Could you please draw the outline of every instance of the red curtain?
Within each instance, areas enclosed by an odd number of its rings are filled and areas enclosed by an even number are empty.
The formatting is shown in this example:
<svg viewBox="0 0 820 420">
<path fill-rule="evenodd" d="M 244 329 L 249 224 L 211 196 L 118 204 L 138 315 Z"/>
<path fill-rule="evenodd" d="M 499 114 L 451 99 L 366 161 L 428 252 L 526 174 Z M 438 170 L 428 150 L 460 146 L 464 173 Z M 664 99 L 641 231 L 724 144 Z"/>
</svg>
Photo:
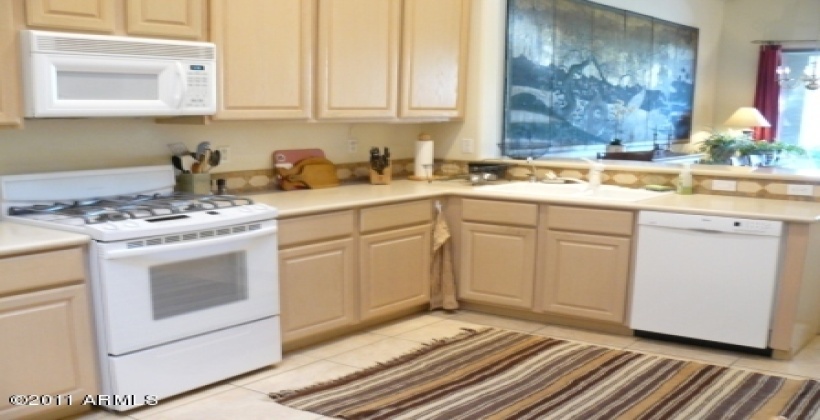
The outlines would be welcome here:
<svg viewBox="0 0 820 420">
<path fill-rule="evenodd" d="M 780 87 L 777 81 L 776 69 L 781 63 L 781 53 L 782 47 L 779 45 L 762 45 L 760 50 L 756 89 L 755 94 L 754 105 L 769 122 L 772 127 L 756 127 L 754 130 L 754 138 L 760 140 L 774 141 L 777 131 L 779 112 L 779 101 Z"/>
</svg>

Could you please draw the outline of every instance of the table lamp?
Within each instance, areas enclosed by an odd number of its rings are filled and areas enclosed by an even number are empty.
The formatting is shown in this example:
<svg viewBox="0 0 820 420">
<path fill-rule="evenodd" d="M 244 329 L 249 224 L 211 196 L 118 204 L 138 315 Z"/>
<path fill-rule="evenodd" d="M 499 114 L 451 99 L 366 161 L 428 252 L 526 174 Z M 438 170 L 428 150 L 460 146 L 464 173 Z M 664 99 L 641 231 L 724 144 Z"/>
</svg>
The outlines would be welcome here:
<svg viewBox="0 0 820 420">
<path fill-rule="evenodd" d="M 738 128 L 750 139 L 752 139 L 753 127 L 770 127 L 771 125 L 763 115 L 754 107 L 742 107 L 737 110 L 724 122 L 724 126 L 732 128 Z"/>
</svg>

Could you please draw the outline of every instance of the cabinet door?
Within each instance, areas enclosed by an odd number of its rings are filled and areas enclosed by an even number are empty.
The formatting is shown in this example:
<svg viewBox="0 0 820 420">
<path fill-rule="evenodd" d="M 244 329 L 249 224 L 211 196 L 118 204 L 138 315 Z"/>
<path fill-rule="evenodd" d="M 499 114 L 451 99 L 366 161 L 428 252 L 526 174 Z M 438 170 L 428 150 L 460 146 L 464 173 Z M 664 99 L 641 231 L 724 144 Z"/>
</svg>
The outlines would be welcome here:
<svg viewBox="0 0 820 420">
<path fill-rule="evenodd" d="M 205 39 L 204 20 L 205 7 L 204 0 L 127 0 L 126 21 L 126 32 L 131 35 L 161 36 L 174 38 Z"/>
<path fill-rule="evenodd" d="M 13 9 L 15 3 L 9 0 L 0 2 L 0 126 L 22 126 L 22 110 L 19 86 L 21 82 L 19 71 L 19 48 L 14 19 L 15 14 Z"/>
<path fill-rule="evenodd" d="M 462 299 L 475 302 L 501 305 L 532 310 L 535 266 L 536 232 L 535 228 L 521 228 L 497 225 L 469 223 L 461 223 L 461 252 L 459 290 L 459 295 Z"/>
<path fill-rule="evenodd" d="M 312 62 L 315 6 L 313 0 L 245 0 L 241 1 L 211 0 L 211 37 L 220 54 L 220 105 L 214 120 L 274 119 L 305 119 L 311 116 L 312 96 Z"/>
<path fill-rule="evenodd" d="M 542 308 L 545 312 L 582 318 L 620 323 L 624 323 L 631 240 L 628 238 L 555 231 L 546 231 L 546 253 L 543 273 Z"/>
<path fill-rule="evenodd" d="M 55 29 L 62 29 L 104 32 L 109 33 L 114 32 L 116 24 L 115 11 L 115 2 L 111 0 L 26 0 L 26 19 L 28 26 L 41 27 Z"/>
<path fill-rule="evenodd" d="M 431 224 L 376 233 L 362 236 L 360 240 L 360 251 L 361 311 L 363 320 L 394 313 L 399 311 L 428 303 L 430 298 Z"/>
<path fill-rule="evenodd" d="M 469 35 L 469 0 L 405 0 L 403 16 L 401 102 L 399 116 L 403 118 L 458 118 L 463 116 L 464 96 L 466 81 L 467 55 L 467 43 Z"/>
<path fill-rule="evenodd" d="M 400 38 L 400 0 L 320 0 L 319 9 L 317 84 L 318 90 L 317 116 L 321 119 L 369 118 L 393 118 L 397 117 L 398 97 L 398 67 Z"/>
<path fill-rule="evenodd" d="M 343 239 L 281 250 L 279 254 L 280 274 L 281 318 L 283 337 L 285 341 L 294 340 L 353 324 L 357 321 L 356 290 L 354 247 L 353 239 Z"/>
<path fill-rule="evenodd" d="M 24 415 L 34 417 L 41 416 L 56 412 L 85 411 L 80 403 L 85 395 L 98 393 L 89 311 L 85 285 L 75 285 L 0 298 L 0 335 L 3 343 L 0 347 L 0 370 L 3 378 L 0 382 L 0 395 L 24 394 L 29 395 L 73 395 L 73 406 L 59 405 L 32 407 L 10 405 L 6 398 L 0 401 L 0 418 L 19 418 Z"/>
</svg>

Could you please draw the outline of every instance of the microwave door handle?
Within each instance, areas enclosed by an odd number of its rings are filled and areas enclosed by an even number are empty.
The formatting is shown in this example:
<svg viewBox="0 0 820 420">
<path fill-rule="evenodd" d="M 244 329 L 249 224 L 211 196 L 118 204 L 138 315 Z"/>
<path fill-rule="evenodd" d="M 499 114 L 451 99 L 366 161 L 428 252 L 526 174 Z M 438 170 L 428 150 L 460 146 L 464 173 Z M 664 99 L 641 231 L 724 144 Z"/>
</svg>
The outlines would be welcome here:
<svg viewBox="0 0 820 420">
<path fill-rule="evenodd" d="M 181 110 L 184 99 L 187 95 L 187 79 L 184 67 L 182 63 L 177 61 L 176 64 L 177 72 L 176 72 L 179 85 L 179 89 L 175 90 L 175 95 L 176 103 L 175 108 Z"/>
<path fill-rule="evenodd" d="M 205 245 L 216 245 L 248 240 L 268 235 L 274 235 L 277 231 L 277 227 L 268 227 L 250 232 L 203 240 L 193 240 L 189 242 L 181 243 L 177 243 L 169 245 L 149 246 L 138 248 L 109 251 L 103 251 L 101 255 L 103 259 L 110 260 L 128 258 L 147 255 L 170 252 L 186 250 L 199 247 Z"/>
</svg>

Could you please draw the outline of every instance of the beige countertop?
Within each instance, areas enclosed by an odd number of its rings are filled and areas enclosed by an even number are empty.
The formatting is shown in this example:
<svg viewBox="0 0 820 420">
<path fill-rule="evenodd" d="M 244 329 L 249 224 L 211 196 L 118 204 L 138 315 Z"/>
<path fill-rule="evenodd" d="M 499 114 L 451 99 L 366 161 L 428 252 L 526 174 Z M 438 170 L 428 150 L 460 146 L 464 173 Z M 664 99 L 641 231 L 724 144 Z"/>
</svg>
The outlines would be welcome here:
<svg viewBox="0 0 820 420">
<path fill-rule="evenodd" d="M 73 246 L 82 245 L 90 241 L 90 237 L 86 235 L 56 230 L 37 227 L 11 222 L 0 222 L 0 257 L 18 254 L 30 253 L 52 249 Z"/>
<path fill-rule="evenodd" d="M 531 195 L 516 195 L 475 189 L 465 181 L 435 181 L 431 183 L 420 181 L 396 180 L 387 185 L 353 184 L 335 188 L 265 193 L 251 196 L 255 201 L 279 208 L 280 217 L 289 217 L 355 207 L 369 206 L 416 199 L 453 195 L 524 201 L 639 210 L 649 210 L 776 220 L 791 222 L 810 223 L 820 220 L 820 203 L 698 194 L 687 196 L 668 194 L 637 202 L 622 202 L 565 197 L 561 198 Z"/>
</svg>

